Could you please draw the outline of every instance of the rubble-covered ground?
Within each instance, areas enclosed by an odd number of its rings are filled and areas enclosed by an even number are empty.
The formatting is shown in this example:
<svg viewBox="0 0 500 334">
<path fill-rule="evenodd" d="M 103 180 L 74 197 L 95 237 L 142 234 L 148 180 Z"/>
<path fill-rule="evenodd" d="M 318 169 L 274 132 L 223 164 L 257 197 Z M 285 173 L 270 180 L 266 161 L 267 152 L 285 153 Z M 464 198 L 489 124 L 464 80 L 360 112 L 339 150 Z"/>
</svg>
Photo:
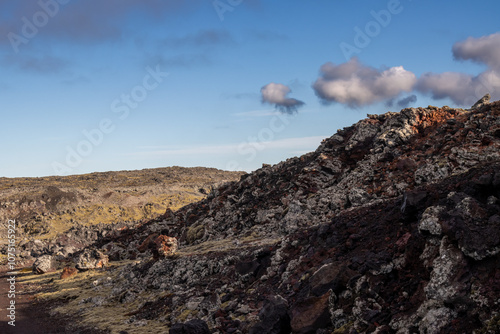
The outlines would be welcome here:
<svg viewBox="0 0 500 334">
<path fill-rule="evenodd" d="M 85 174 L 81 175 L 41 177 L 37 178 L 0 178 L 0 234 L 7 235 L 8 220 L 17 220 L 16 235 L 19 259 L 23 263 L 28 263 L 39 256 L 48 253 L 66 256 L 76 250 L 93 243 L 107 231 L 136 225 L 138 221 L 151 219 L 165 212 L 167 208 L 175 210 L 187 204 L 203 199 L 212 189 L 226 182 L 236 180 L 244 173 L 223 171 L 212 168 L 192 168 L 171 167 L 163 168 Z M 0 242 L 0 263 L 5 259 L 8 238 L 3 238 Z"/>
<path fill-rule="evenodd" d="M 65 300 L 54 309 L 54 314 L 72 314 L 86 324 L 113 333 L 249 333 L 499 333 L 500 326 L 500 101 L 478 105 L 469 110 L 445 107 L 409 108 L 397 113 L 372 115 L 324 140 L 315 152 L 260 169 L 213 191 L 206 199 L 132 228 L 115 229 L 101 235 L 85 252 L 94 251 L 96 261 L 110 260 L 104 268 L 82 272 L 64 280 L 54 279 L 55 292 L 38 295 L 42 299 Z M 175 247 L 167 236 L 178 238 Z"/>
</svg>

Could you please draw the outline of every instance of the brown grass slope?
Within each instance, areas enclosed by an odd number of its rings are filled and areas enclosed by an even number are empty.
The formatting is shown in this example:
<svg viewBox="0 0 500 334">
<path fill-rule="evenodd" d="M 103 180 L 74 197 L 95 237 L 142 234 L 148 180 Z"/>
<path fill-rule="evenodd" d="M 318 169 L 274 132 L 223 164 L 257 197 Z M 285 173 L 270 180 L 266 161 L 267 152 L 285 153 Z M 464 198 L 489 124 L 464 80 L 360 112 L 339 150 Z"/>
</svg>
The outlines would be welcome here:
<svg viewBox="0 0 500 334">
<path fill-rule="evenodd" d="M 55 235 L 66 231 L 76 224 L 91 225 L 102 223 L 106 224 L 127 221 L 138 221 L 155 217 L 164 212 L 168 208 L 175 210 L 187 204 L 204 198 L 211 188 L 226 182 L 237 180 L 244 173 L 223 171 L 211 168 L 192 168 L 171 167 L 167 168 L 147 169 L 133 171 L 126 171 L 95 173 L 80 175 L 31 178 L 0 178 L 0 220 L 3 224 L 9 219 L 16 219 L 20 228 L 18 232 L 28 236 L 43 239 L 53 238 Z"/>
</svg>

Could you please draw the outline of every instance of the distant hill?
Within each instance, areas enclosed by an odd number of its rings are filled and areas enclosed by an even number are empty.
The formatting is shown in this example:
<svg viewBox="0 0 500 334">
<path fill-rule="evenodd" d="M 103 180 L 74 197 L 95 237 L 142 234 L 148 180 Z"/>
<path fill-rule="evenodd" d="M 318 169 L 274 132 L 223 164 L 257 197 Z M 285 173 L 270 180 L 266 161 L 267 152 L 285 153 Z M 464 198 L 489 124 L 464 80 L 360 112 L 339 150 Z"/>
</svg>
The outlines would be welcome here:
<svg viewBox="0 0 500 334">
<path fill-rule="evenodd" d="M 34 178 L 0 178 L 0 221 L 4 222 L 9 219 L 16 219 L 20 228 L 17 232 L 29 238 L 44 239 L 54 238 L 57 234 L 68 230 L 77 224 L 85 225 L 106 224 L 125 222 L 133 222 L 153 218 L 165 212 L 167 208 L 175 210 L 187 204 L 204 198 L 213 188 L 230 181 L 238 180 L 244 173 L 223 171 L 211 168 L 192 168 L 170 167 L 142 170 L 95 173 L 61 177 L 57 176 Z"/>
</svg>

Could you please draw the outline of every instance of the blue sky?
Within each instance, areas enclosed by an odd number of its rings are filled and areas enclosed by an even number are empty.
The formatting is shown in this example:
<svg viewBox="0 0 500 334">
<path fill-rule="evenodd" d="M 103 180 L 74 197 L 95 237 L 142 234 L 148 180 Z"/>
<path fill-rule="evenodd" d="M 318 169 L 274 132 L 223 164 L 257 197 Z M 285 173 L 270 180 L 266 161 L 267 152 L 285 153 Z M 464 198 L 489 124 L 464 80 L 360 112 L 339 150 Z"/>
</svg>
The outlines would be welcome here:
<svg viewBox="0 0 500 334">
<path fill-rule="evenodd" d="M 251 171 L 266 163 L 273 163 L 314 150 L 324 138 L 372 113 L 398 111 L 404 106 L 445 105 L 467 107 L 488 91 L 496 99 L 500 98 L 500 38 L 497 14 L 500 9 L 498 1 L 464 2 L 412 0 L 368 1 L 337 1 L 181 0 L 147 1 L 123 0 L 60 0 L 20 1 L 8 0 L 0 3 L 0 99 L 2 116 L 0 177 L 62 175 L 113 170 L 125 170 L 171 166 L 201 166 Z"/>
</svg>

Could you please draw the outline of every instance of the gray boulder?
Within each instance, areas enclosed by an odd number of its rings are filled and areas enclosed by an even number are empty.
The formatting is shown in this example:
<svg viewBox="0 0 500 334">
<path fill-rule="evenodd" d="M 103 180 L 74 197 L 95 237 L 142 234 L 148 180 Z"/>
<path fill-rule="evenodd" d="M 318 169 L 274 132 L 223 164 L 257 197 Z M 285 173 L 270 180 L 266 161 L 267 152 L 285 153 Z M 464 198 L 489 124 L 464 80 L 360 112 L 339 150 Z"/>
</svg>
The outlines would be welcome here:
<svg viewBox="0 0 500 334">
<path fill-rule="evenodd" d="M 490 103 L 490 101 L 491 97 L 489 93 L 487 93 L 480 99 L 470 108 L 473 110 L 479 109 L 484 105 Z"/>
<path fill-rule="evenodd" d="M 52 272 L 56 270 L 56 265 L 55 260 L 52 256 L 48 255 L 44 255 L 36 259 L 33 265 L 33 272 L 36 274 L 44 274 L 50 272 Z"/>
<path fill-rule="evenodd" d="M 87 270 L 101 268 L 109 264 L 109 259 L 107 255 L 100 251 L 96 250 L 85 249 L 76 259 L 75 264 L 76 262 L 76 268 L 81 271 L 85 271 Z"/>
</svg>

